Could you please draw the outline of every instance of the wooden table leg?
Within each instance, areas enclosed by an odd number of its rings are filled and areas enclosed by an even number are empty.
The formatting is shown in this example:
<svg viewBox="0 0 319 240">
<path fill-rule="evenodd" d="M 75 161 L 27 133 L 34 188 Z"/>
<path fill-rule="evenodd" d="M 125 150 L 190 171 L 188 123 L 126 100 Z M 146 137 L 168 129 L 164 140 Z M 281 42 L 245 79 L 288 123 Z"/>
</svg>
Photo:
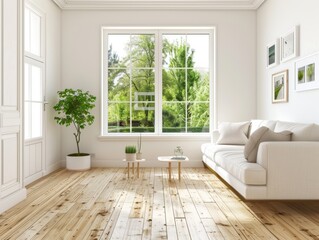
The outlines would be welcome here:
<svg viewBox="0 0 319 240">
<path fill-rule="evenodd" d="M 127 165 L 128 164 L 127 170 L 128 172 L 128 178 L 130 178 L 130 163 L 128 161 Z"/>
<path fill-rule="evenodd" d="M 181 177 L 181 162 L 178 162 L 178 178 L 180 181 Z"/>
<path fill-rule="evenodd" d="M 135 167 L 133 162 L 132 165 L 132 173 L 134 178 L 134 167 Z"/>
<path fill-rule="evenodd" d="M 137 178 L 139 178 L 139 161 L 137 164 Z"/>
<path fill-rule="evenodd" d="M 168 165 L 169 177 L 169 181 L 171 181 L 171 162 L 168 162 L 169 166 Z"/>
</svg>

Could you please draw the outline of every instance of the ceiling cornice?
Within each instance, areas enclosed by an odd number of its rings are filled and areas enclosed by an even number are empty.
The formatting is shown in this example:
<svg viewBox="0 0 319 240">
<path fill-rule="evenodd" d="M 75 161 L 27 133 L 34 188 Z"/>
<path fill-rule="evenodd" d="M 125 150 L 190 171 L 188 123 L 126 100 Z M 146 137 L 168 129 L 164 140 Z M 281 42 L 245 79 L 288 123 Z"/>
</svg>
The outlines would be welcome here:
<svg viewBox="0 0 319 240">
<path fill-rule="evenodd" d="M 179 0 L 100 0 L 96 1 L 92 0 L 52 0 L 63 10 L 254 10 L 258 9 L 265 0 L 199 0 L 185 0 L 187 1 Z"/>
</svg>

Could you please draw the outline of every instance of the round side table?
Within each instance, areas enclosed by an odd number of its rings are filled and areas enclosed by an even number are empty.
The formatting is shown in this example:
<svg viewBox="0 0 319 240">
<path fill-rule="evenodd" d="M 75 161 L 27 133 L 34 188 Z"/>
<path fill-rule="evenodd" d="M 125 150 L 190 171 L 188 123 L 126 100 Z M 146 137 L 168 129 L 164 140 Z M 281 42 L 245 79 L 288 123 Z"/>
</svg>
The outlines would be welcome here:
<svg viewBox="0 0 319 240">
<path fill-rule="evenodd" d="M 136 164 L 137 162 L 137 178 L 139 178 L 139 174 L 140 164 L 141 162 L 145 162 L 147 160 L 145 159 L 136 160 L 132 161 L 128 161 L 125 159 L 123 159 L 123 162 L 127 162 L 127 168 L 128 178 L 130 178 L 130 164 L 132 164 L 132 174 L 134 175 L 135 162 Z"/>
</svg>

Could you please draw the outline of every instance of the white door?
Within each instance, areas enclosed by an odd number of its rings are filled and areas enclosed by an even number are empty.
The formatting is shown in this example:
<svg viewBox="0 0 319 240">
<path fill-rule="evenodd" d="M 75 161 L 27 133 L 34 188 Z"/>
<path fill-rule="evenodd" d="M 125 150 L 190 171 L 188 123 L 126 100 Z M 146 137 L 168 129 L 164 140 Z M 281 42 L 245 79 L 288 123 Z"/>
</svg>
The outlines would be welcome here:
<svg viewBox="0 0 319 240">
<path fill-rule="evenodd" d="M 24 138 L 25 142 L 24 147 L 24 176 L 25 184 L 28 184 L 43 176 L 45 171 L 45 128 L 46 124 L 45 107 L 45 69 L 44 40 L 44 16 L 38 8 L 26 0 L 25 13 L 25 31 L 24 44 L 25 48 L 24 75 Z"/>
<path fill-rule="evenodd" d="M 24 171 L 25 183 L 28 184 L 37 179 L 43 176 L 43 173 L 45 169 L 45 118 L 45 106 L 44 85 L 45 87 L 44 78 L 44 63 L 39 63 L 31 59 L 25 58 L 24 96 L 24 134 L 25 138 L 24 159 Z"/>
</svg>

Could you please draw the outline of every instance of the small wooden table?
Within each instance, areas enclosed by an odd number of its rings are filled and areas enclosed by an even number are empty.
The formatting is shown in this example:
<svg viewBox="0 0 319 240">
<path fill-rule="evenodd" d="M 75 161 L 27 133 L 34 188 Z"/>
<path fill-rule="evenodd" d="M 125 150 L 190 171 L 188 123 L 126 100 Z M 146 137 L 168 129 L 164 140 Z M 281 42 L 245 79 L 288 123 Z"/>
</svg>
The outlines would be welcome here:
<svg viewBox="0 0 319 240">
<path fill-rule="evenodd" d="M 181 177 L 181 163 L 187 161 L 189 161 L 188 157 L 184 156 L 182 156 L 186 159 L 177 159 L 173 157 L 175 156 L 159 156 L 158 159 L 159 161 L 168 162 L 169 179 L 170 182 L 171 180 L 171 175 L 172 171 L 171 168 L 172 170 L 171 163 L 174 162 L 178 162 L 178 178 L 180 181 Z"/>
<path fill-rule="evenodd" d="M 136 160 L 132 161 L 128 161 L 125 159 L 122 160 L 125 162 L 127 162 L 127 166 L 128 178 L 130 178 L 130 165 L 132 162 L 132 173 L 134 176 L 134 164 L 137 163 L 137 178 L 139 178 L 139 172 L 140 166 L 140 162 L 144 162 L 147 160 L 145 159 Z"/>
</svg>

